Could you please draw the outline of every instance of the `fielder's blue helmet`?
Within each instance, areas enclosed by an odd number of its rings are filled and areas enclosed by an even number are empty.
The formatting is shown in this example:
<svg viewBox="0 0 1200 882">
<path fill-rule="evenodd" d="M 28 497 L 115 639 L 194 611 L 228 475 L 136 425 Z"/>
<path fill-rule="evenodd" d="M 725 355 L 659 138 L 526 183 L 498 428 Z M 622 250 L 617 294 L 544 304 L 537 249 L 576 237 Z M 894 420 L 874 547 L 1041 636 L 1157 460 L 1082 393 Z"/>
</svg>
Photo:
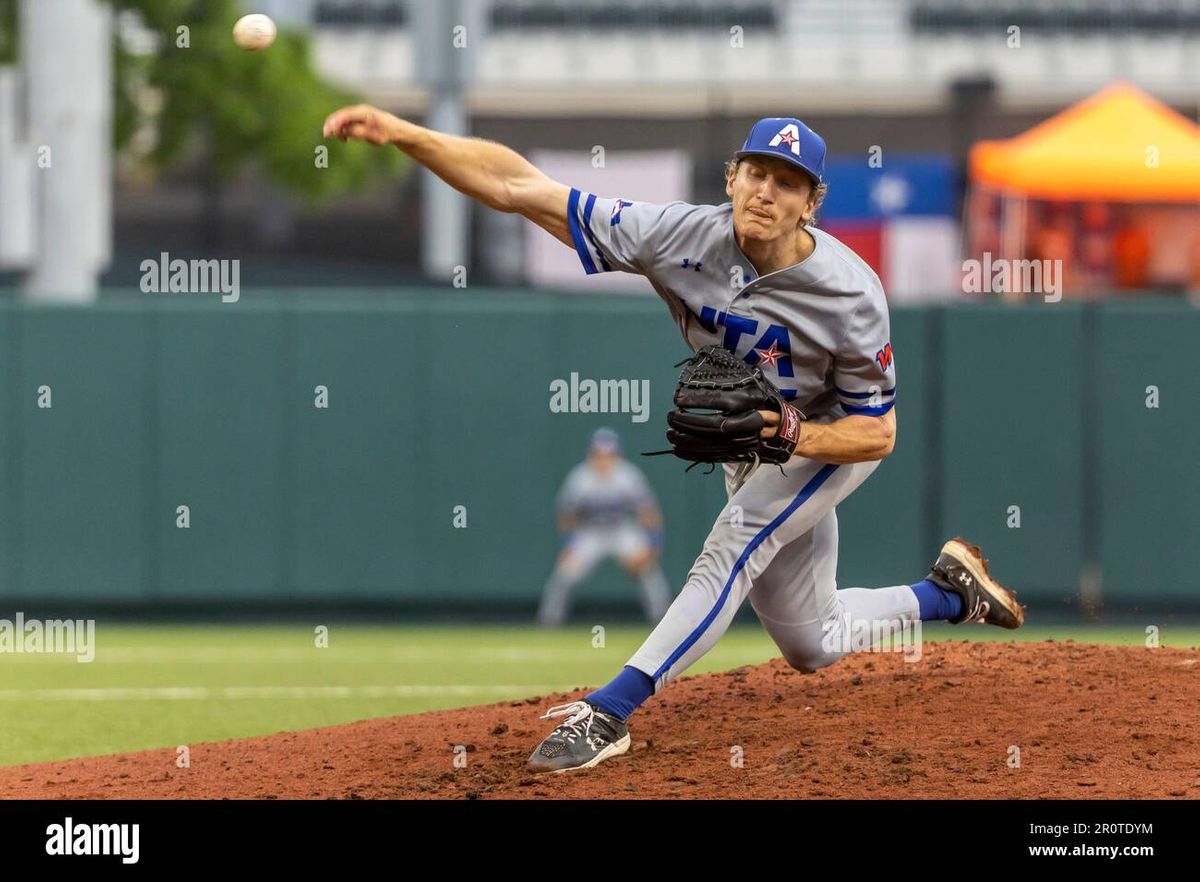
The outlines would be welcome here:
<svg viewBox="0 0 1200 882">
<path fill-rule="evenodd" d="M 620 442 L 618 434 L 612 429 L 607 427 L 603 427 L 595 430 L 591 437 L 590 446 L 592 450 L 611 452 L 620 452 Z"/>
</svg>

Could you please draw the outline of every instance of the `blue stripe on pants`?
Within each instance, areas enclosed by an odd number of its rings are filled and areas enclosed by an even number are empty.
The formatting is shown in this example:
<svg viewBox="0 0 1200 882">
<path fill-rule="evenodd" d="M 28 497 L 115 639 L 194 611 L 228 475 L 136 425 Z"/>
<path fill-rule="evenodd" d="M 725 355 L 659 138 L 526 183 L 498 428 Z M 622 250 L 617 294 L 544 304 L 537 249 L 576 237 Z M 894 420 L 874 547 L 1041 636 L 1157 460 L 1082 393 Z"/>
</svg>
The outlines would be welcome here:
<svg viewBox="0 0 1200 882">
<path fill-rule="evenodd" d="M 717 616 L 727 599 L 733 583 L 746 564 L 751 554 L 806 501 L 815 493 L 839 466 L 832 464 L 827 464 L 820 469 L 799 492 L 789 505 L 754 537 L 743 551 L 735 563 L 720 595 L 712 609 L 695 629 L 655 672 L 652 679 L 657 683 L 660 677 L 693 646 Z"/>
</svg>

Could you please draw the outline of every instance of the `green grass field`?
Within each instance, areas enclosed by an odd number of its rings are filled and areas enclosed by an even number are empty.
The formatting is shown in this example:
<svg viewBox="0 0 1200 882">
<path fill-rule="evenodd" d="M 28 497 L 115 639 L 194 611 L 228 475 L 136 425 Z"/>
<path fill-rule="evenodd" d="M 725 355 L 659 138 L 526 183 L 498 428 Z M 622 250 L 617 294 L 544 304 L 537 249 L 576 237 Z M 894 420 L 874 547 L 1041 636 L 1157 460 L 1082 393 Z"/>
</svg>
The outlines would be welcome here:
<svg viewBox="0 0 1200 882">
<path fill-rule="evenodd" d="M 594 648 L 588 626 L 547 633 L 524 627 L 375 627 L 330 625 L 328 649 L 315 648 L 313 631 L 302 626 L 106 626 L 97 631 L 95 661 L 81 664 L 73 656 L 0 654 L 0 765 L 173 746 L 339 724 L 358 720 L 480 704 L 601 684 L 619 669 L 649 631 L 646 626 L 610 627 L 603 648 Z M 1079 625 L 1027 627 L 1014 634 L 981 627 L 926 626 L 923 639 L 1047 639 L 1144 645 L 1144 625 L 1089 627 Z M 688 674 L 760 663 L 777 655 L 769 638 L 757 626 L 735 626 Z M 1163 646 L 1187 647 L 1200 644 L 1200 627 L 1163 626 L 1160 639 Z"/>
</svg>

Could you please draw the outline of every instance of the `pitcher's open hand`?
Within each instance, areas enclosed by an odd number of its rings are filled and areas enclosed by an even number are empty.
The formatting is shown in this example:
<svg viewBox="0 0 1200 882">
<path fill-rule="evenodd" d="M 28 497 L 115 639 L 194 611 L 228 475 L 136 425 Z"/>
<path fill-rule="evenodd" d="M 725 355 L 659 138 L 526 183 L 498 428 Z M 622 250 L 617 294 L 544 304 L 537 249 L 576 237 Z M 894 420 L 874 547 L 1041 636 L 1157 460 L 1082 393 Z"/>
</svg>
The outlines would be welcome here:
<svg viewBox="0 0 1200 882">
<path fill-rule="evenodd" d="M 367 104 L 359 104 L 340 109 L 330 114 L 324 122 L 323 133 L 325 137 L 336 137 L 343 141 L 354 140 L 364 141 L 376 145 L 381 145 L 393 142 L 403 123 L 398 117 Z"/>
</svg>

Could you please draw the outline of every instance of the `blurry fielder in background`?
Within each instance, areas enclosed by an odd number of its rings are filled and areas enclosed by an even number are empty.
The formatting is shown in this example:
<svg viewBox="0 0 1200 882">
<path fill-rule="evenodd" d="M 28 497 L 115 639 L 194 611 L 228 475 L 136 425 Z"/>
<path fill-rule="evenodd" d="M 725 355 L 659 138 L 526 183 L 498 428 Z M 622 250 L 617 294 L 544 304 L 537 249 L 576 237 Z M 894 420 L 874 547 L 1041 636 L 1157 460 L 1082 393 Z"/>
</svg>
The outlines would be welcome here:
<svg viewBox="0 0 1200 882">
<path fill-rule="evenodd" d="M 670 602 L 669 588 L 658 562 L 661 548 L 662 518 L 656 499 L 642 471 L 622 457 L 617 433 L 607 427 L 594 431 L 586 461 L 574 467 L 565 480 L 557 499 L 558 527 L 563 548 L 551 577 L 545 586 L 537 618 L 541 627 L 561 627 L 566 621 L 572 589 L 585 578 L 602 559 L 615 555 L 624 569 L 640 581 L 643 609 L 648 620 L 656 622 L 663 616 Z"/>
</svg>

